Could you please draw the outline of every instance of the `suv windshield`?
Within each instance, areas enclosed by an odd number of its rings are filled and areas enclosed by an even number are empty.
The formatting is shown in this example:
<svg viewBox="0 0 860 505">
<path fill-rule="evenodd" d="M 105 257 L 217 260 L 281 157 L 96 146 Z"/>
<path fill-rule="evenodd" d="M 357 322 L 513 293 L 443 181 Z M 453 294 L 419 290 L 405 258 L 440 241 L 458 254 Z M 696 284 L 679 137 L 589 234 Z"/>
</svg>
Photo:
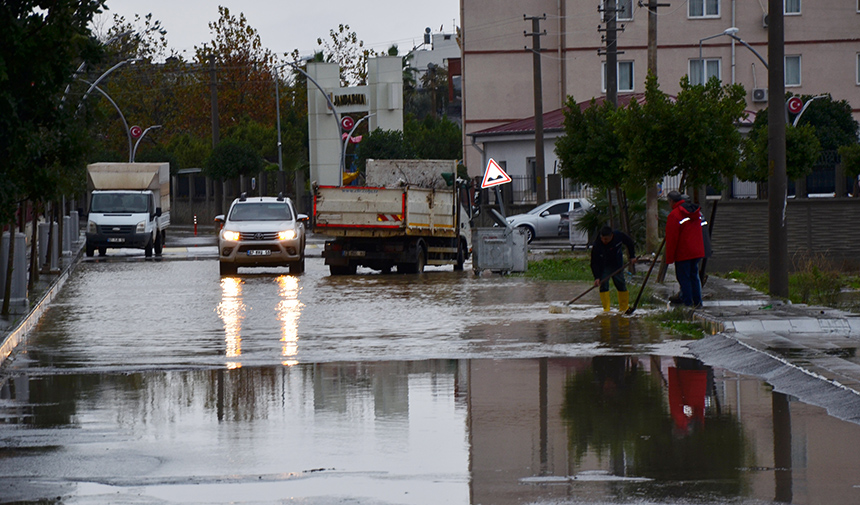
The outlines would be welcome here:
<svg viewBox="0 0 860 505">
<path fill-rule="evenodd" d="M 278 221 L 291 220 L 292 218 L 289 206 L 284 203 L 276 202 L 248 202 L 234 205 L 230 213 L 229 221 Z"/>
</svg>

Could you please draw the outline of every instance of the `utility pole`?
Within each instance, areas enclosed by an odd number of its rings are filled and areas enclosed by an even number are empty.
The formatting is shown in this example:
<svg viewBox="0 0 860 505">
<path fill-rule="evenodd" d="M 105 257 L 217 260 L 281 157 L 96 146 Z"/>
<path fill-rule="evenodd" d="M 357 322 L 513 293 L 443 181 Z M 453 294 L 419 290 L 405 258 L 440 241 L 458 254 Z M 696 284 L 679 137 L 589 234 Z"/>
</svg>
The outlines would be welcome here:
<svg viewBox="0 0 860 505">
<path fill-rule="evenodd" d="M 210 53 L 208 56 L 209 61 L 210 83 L 211 122 L 212 127 L 212 142 L 213 150 L 218 145 L 220 138 L 219 115 L 217 85 L 216 60 L 214 54 Z M 224 180 L 219 183 L 214 184 L 216 214 L 223 213 L 224 204 L 223 200 L 224 192 Z"/>
<path fill-rule="evenodd" d="M 786 298 L 789 296 L 788 276 L 788 249 L 786 219 L 787 187 L 786 158 L 786 128 L 784 66 L 784 23 L 783 0 L 769 0 L 768 51 L 768 167 L 769 174 L 768 183 L 769 280 L 770 295 Z"/>
<path fill-rule="evenodd" d="M 613 106 L 617 106 L 617 91 L 618 87 L 617 72 L 617 56 L 624 53 L 617 50 L 617 31 L 624 31 L 624 24 L 619 29 L 617 26 L 617 8 L 615 0 L 605 0 L 602 6 L 598 6 L 598 10 L 603 12 L 603 18 L 606 25 L 605 29 L 598 25 L 598 32 L 605 32 L 601 39 L 607 44 L 604 50 L 598 50 L 598 55 L 606 55 L 606 100 L 610 102 Z"/>
<path fill-rule="evenodd" d="M 658 214 L 659 216 L 658 203 L 658 194 L 655 181 L 646 181 L 646 250 L 649 252 L 655 252 L 658 247 L 659 241 L 658 237 L 659 233 Z M 665 3 L 658 3 L 657 0 L 649 0 L 647 4 L 648 12 L 648 39 L 647 62 L 648 71 L 656 77 L 658 75 L 657 62 L 657 27 L 658 23 L 657 10 L 658 7 L 667 7 L 671 4 Z M 639 7 L 643 6 L 642 0 L 639 0 Z"/>
<path fill-rule="evenodd" d="M 533 48 L 524 48 L 533 52 L 534 111 L 535 125 L 535 174 L 537 194 L 537 204 L 539 205 L 546 202 L 545 168 L 544 151 L 544 138 L 542 113 L 543 107 L 542 99 L 541 56 L 540 36 L 546 35 L 546 31 L 540 32 L 540 21 L 546 19 L 546 13 L 539 17 L 529 17 L 524 14 L 524 20 L 532 20 L 532 33 L 523 32 L 525 36 L 531 36 L 533 41 Z"/>
<path fill-rule="evenodd" d="M 214 54 L 208 55 L 209 62 L 210 84 L 211 121 L 212 129 L 212 144 L 214 150 L 220 140 L 219 123 L 218 93 L 217 88 L 216 59 Z"/>
</svg>

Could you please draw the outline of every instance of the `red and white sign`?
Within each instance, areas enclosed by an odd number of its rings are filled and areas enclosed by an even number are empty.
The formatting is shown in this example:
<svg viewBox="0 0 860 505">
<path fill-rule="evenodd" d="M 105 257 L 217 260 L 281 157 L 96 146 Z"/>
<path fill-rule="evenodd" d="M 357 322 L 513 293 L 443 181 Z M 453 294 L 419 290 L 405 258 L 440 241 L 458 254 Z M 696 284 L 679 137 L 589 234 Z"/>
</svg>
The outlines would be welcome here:
<svg viewBox="0 0 860 505">
<path fill-rule="evenodd" d="M 510 177 L 491 157 L 488 162 L 482 182 L 481 187 L 483 189 L 511 182 Z"/>
<path fill-rule="evenodd" d="M 355 124 L 354 120 L 352 117 L 348 116 L 344 116 L 341 120 L 341 124 L 343 129 L 348 132 L 351 131 Z"/>
<path fill-rule="evenodd" d="M 137 139 L 141 137 L 143 132 L 142 128 L 139 126 L 130 126 L 129 132 L 132 138 Z"/>
<path fill-rule="evenodd" d="M 353 143 L 354 144 L 360 143 L 363 137 L 362 135 L 359 135 L 355 136 L 349 136 L 349 142 Z M 348 136 L 348 133 L 343 133 L 342 136 L 342 140 L 346 140 Z"/>
<path fill-rule="evenodd" d="M 803 104 L 802 98 L 797 97 L 793 97 L 788 100 L 787 105 L 788 111 L 794 114 L 798 113 L 802 110 Z"/>
</svg>

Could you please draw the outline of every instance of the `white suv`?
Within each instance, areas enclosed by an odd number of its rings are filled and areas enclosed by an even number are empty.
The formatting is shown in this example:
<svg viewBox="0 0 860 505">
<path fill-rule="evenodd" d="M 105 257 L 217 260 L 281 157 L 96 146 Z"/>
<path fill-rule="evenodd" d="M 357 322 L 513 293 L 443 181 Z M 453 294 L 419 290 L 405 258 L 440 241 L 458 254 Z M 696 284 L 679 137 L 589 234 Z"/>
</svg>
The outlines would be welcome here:
<svg viewBox="0 0 860 505">
<path fill-rule="evenodd" d="M 221 274 L 235 274 L 238 267 L 256 267 L 289 266 L 291 273 L 302 273 L 305 267 L 305 231 L 304 224 L 308 219 L 307 215 L 297 214 L 291 200 L 280 195 L 276 197 L 248 197 L 244 195 L 233 201 L 226 218 L 223 214 L 216 216 L 215 221 L 221 224 L 219 236 L 219 261 Z"/>
</svg>

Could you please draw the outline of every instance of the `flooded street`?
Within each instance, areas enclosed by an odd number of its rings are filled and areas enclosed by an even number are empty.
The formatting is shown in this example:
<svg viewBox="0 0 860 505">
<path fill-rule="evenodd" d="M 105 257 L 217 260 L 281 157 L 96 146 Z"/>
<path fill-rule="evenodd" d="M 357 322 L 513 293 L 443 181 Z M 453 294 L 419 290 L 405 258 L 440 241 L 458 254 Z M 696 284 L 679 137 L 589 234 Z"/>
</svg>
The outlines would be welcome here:
<svg viewBox="0 0 860 505">
<path fill-rule="evenodd" d="M 517 277 L 476 277 L 469 272 L 432 269 L 420 276 L 369 274 L 331 278 L 319 257 L 308 259 L 306 273 L 295 277 L 277 269 L 221 278 L 213 259 L 145 261 L 141 258 L 111 257 L 82 261 L 14 361 L 5 364 L 0 379 L 0 502 L 102 504 L 115 503 L 489 504 L 657 503 L 860 503 L 860 426 L 835 419 L 822 410 L 777 393 L 758 380 L 707 367 L 684 355 L 683 342 L 641 318 L 603 317 L 597 305 L 563 314 L 550 314 L 549 304 L 572 298 L 589 285 L 539 282 Z"/>
</svg>

